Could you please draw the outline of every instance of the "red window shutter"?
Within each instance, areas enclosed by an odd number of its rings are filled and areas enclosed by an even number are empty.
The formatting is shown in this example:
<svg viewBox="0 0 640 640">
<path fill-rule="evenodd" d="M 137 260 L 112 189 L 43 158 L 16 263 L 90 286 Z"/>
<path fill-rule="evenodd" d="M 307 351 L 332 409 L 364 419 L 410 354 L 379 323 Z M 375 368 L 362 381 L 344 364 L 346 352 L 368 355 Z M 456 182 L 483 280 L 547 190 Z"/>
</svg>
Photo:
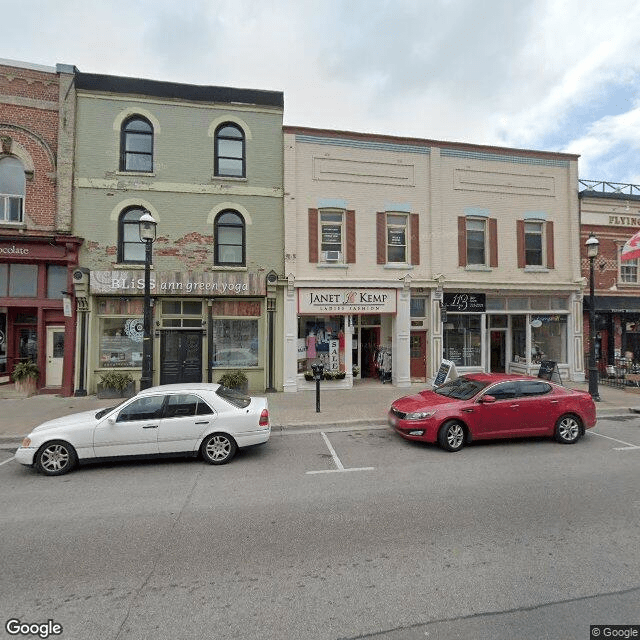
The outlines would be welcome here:
<svg viewBox="0 0 640 640">
<path fill-rule="evenodd" d="M 549 220 L 546 224 L 546 246 L 547 268 L 554 269 L 554 239 L 553 222 Z"/>
<path fill-rule="evenodd" d="M 386 216 L 385 212 L 378 212 L 376 216 L 376 226 L 377 236 L 376 240 L 377 256 L 377 264 L 386 264 Z"/>
<path fill-rule="evenodd" d="M 318 209 L 309 209 L 309 263 L 318 263 Z"/>
<path fill-rule="evenodd" d="M 466 219 L 463 215 L 458 218 L 458 240 L 459 262 L 459 266 L 463 267 L 467 267 L 467 251 L 466 228 Z"/>
<path fill-rule="evenodd" d="M 497 219 L 491 218 L 489 220 L 489 250 L 490 262 L 489 266 L 493 268 L 498 267 L 498 247 L 497 224 Z"/>
<path fill-rule="evenodd" d="M 524 220 L 517 220 L 517 256 L 518 268 L 525 268 L 526 264 L 525 245 L 525 241 Z"/>
<path fill-rule="evenodd" d="M 419 214 L 410 214 L 410 232 L 411 236 L 410 247 L 411 254 L 410 255 L 410 264 L 415 265 L 420 265 L 419 238 Z"/>
<path fill-rule="evenodd" d="M 356 263 L 356 243 L 355 220 L 355 210 L 346 210 L 346 263 Z"/>
</svg>

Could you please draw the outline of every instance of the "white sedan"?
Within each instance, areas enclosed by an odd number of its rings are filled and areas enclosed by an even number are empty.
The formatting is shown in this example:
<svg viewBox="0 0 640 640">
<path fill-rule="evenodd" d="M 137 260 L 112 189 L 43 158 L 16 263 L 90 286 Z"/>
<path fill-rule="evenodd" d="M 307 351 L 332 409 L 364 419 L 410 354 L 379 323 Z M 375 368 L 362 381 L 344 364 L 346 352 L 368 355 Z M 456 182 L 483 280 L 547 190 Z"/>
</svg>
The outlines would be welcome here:
<svg viewBox="0 0 640 640">
<path fill-rule="evenodd" d="M 199 383 L 166 385 L 149 388 L 116 407 L 83 412 L 48 421 L 35 428 L 23 441 L 15 456 L 16 461 L 27 466 L 34 466 L 42 473 L 52 476 L 61 475 L 71 470 L 79 463 L 126 457 L 137 458 L 168 456 L 202 456 L 206 462 L 217 465 L 230 462 L 239 448 L 265 443 L 271 437 L 267 398 L 249 396 L 216 384 Z"/>
</svg>

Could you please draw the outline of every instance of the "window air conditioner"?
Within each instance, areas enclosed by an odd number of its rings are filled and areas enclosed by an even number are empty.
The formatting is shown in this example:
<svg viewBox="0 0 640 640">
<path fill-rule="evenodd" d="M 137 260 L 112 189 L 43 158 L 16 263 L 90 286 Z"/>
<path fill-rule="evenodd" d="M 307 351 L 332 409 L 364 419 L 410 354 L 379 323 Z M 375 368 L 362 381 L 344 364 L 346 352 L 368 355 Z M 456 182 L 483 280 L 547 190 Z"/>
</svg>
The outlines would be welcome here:
<svg viewBox="0 0 640 640">
<path fill-rule="evenodd" d="M 326 262 L 336 262 L 340 260 L 341 256 L 341 252 L 339 251 L 326 251 L 324 252 L 323 253 L 323 257 Z"/>
</svg>

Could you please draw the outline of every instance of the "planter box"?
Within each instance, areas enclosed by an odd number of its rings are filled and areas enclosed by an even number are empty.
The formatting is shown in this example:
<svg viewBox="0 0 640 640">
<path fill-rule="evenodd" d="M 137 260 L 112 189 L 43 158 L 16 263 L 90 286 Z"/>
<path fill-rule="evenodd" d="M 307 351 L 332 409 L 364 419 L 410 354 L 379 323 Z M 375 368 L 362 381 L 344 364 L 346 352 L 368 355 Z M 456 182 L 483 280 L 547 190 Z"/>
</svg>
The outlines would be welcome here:
<svg viewBox="0 0 640 640">
<path fill-rule="evenodd" d="M 22 380 L 15 381 L 15 389 L 17 393 L 21 396 L 25 397 L 29 397 L 36 394 L 37 390 L 37 379 L 30 377 Z"/>
<path fill-rule="evenodd" d="M 136 394 L 135 387 L 135 383 L 132 382 L 128 384 L 127 388 L 123 390 L 119 390 L 109 387 L 105 387 L 100 383 L 97 384 L 97 398 L 102 399 L 131 398 Z"/>
</svg>

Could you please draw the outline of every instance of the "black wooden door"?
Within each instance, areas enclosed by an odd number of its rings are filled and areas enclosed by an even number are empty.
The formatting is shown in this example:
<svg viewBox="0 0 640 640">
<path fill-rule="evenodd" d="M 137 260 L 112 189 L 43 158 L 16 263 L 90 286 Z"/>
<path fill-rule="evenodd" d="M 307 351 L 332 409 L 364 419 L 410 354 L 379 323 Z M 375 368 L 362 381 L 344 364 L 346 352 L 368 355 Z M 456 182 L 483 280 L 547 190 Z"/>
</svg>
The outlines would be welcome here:
<svg viewBox="0 0 640 640">
<path fill-rule="evenodd" d="M 161 349 L 160 384 L 170 384 L 182 382 L 202 382 L 202 341 L 203 335 L 202 331 L 167 330 L 162 332 Z"/>
</svg>

